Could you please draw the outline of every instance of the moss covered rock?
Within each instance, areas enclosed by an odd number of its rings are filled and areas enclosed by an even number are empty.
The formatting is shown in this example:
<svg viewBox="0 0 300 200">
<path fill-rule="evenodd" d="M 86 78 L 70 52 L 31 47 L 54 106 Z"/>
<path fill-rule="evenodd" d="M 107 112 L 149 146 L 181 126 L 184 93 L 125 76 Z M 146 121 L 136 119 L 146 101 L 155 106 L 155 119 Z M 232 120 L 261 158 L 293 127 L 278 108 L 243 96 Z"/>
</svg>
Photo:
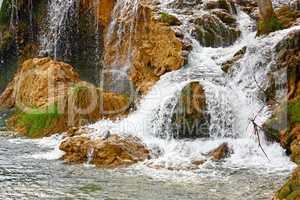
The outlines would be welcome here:
<svg viewBox="0 0 300 200">
<path fill-rule="evenodd" d="M 214 11 L 220 14 L 204 14 L 194 20 L 195 28 L 193 31 L 193 34 L 196 38 L 203 46 L 216 47 L 224 46 L 228 46 L 234 43 L 240 36 L 241 32 L 235 25 L 235 18 L 231 17 L 228 17 L 231 15 L 227 14 L 225 15 L 221 13 L 223 12 L 218 11 Z"/>
<path fill-rule="evenodd" d="M 178 138 L 192 138 L 209 137 L 209 116 L 206 111 L 206 105 L 205 92 L 202 85 L 199 84 L 199 82 L 192 82 L 185 86 L 182 91 L 180 95 L 179 100 L 176 106 L 173 114 L 172 121 L 174 136 Z"/>
</svg>

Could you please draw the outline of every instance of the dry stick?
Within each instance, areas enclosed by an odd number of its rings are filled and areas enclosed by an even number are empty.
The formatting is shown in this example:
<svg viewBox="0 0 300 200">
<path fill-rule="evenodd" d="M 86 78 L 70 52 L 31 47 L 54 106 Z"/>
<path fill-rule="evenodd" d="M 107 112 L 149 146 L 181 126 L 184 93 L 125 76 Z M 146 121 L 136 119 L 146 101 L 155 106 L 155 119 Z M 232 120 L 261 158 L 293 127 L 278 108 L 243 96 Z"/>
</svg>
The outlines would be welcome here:
<svg viewBox="0 0 300 200">
<path fill-rule="evenodd" d="M 254 133 L 257 137 L 258 139 L 258 143 L 259 147 L 262 151 L 268 160 L 271 161 L 266 153 L 263 148 L 261 144 L 260 135 L 259 137 L 259 132 L 258 128 L 259 129 L 263 131 L 264 131 L 264 129 L 258 125 L 255 121 L 259 114 L 265 107 L 266 106 L 262 106 L 262 108 L 257 112 L 256 116 L 252 119 L 251 118 L 248 126 L 249 127 L 251 121 L 254 128 Z M 260 91 L 261 90 L 265 95 L 266 96 L 267 96 L 266 91 L 261 88 L 258 83 L 254 75 L 253 74 L 253 78 L 256 84 Z M 280 104 L 277 100 L 271 97 L 271 98 L 275 103 Z"/>
<path fill-rule="evenodd" d="M 261 144 L 259 133 L 258 128 L 262 129 L 261 128 L 261 127 L 256 124 L 255 121 L 256 120 L 251 120 L 254 127 L 254 131 L 258 138 L 258 143 L 260 148 L 268 160 L 271 161 L 264 150 Z"/>
<path fill-rule="evenodd" d="M 265 96 L 269 96 L 263 88 L 259 86 L 258 82 L 257 81 L 255 76 L 253 74 L 253 78 L 259 90 L 263 92 Z M 275 102 L 275 103 L 280 104 L 275 98 L 271 97 L 268 97 Z"/>
</svg>

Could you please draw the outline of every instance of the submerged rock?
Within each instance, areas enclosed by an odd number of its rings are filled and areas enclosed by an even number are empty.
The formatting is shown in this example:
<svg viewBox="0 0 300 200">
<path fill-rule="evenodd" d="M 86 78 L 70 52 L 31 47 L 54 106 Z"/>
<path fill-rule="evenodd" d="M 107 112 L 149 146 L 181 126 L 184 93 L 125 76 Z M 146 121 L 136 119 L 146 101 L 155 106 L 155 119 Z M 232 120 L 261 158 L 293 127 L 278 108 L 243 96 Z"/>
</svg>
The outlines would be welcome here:
<svg viewBox="0 0 300 200">
<path fill-rule="evenodd" d="M 143 161 L 149 158 L 150 154 L 149 150 L 146 148 L 138 138 L 130 136 L 124 138 L 120 136 L 116 135 L 112 135 L 106 139 L 91 139 L 86 136 L 77 136 L 65 139 L 60 146 L 60 150 L 64 151 L 65 155 L 61 158 L 64 160 L 71 163 L 86 163 L 93 164 L 101 168 L 108 168 L 125 167 L 136 163 L 140 161 Z"/>
<path fill-rule="evenodd" d="M 174 110 L 172 118 L 172 124 L 174 136 L 178 138 L 190 138 L 209 137 L 209 117 L 206 111 L 207 109 L 206 105 L 205 92 L 202 85 L 199 84 L 199 82 L 192 82 L 185 86 L 182 91 L 180 95 L 179 100 Z"/>
</svg>

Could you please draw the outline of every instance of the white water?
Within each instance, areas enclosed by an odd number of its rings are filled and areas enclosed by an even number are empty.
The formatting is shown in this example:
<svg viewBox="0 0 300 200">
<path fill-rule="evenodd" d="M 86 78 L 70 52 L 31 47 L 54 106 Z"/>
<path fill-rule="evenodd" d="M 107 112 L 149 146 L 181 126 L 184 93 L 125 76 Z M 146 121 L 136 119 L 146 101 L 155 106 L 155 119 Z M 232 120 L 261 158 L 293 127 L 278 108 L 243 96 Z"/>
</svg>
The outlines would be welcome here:
<svg viewBox="0 0 300 200">
<path fill-rule="evenodd" d="M 139 137 L 151 150 L 163 152 L 158 158 L 147 161 L 135 167 L 142 168 L 146 173 L 150 170 L 152 176 L 161 175 L 157 170 L 155 174 L 147 166 L 157 166 L 185 169 L 189 167 L 194 160 L 205 159 L 203 155 L 224 142 L 228 142 L 234 152 L 231 156 L 224 161 L 223 166 L 230 168 L 253 168 L 264 173 L 291 170 L 294 166 L 285 155 L 284 150 L 277 144 L 269 144 L 262 138 L 262 145 L 270 160 L 269 162 L 258 146 L 257 138 L 253 133 L 253 127 L 249 126 L 249 119 L 255 116 L 264 105 L 257 97 L 259 89 L 254 80 L 254 76 L 259 84 L 264 86 L 267 81 L 267 73 L 274 60 L 273 47 L 286 35 L 291 31 L 300 27 L 295 27 L 285 30 L 276 32 L 264 38 L 255 38 L 255 32 L 251 31 L 254 22 L 243 12 L 239 12 L 237 17 L 242 33 L 241 39 L 231 46 L 224 48 L 205 48 L 200 46 L 197 41 L 193 40 L 193 50 L 190 55 L 188 65 L 181 69 L 164 75 L 154 86 L 148 94 L 142 98 L 137 110 L 125 118 L 118 121 L 103 120 L 89 126 L 97 130 L 90 137 L 99 137 L 104 131 L 109 130 L 113 133 L 126 135 L 130 134 Z M 169 127 L 171 120 L 171 114 L 176 104 L 181 89 L 191 81 L 199 81 L 204 87 L 206 93 L 208 108 L 211 116 L 210 139 L 202 140 L 180 140 L 172 139 Z M 247 46 L 247 52 L 235 67 L 233 73 L 225 74 L 221 69 L 220 64 L 229 59 L 244 46 Z M 124 15 L 128 3 L 134 1 L 123 1 L 122 7 L 118 3 L 114 11 L 114 16 L 122 17 L 135 16 L 135 8 L 130 15 Z M 117 21 L 113 19 L 110 29 L 111 33 L 116 31 L 115 27 L 119 27 L 117 31 L 121 42 L 124 25 L 116 26 Z M 265 108 L 256 119 L 256 123 L 260 125 L 265 121 L 269 114 Z M 197 170 L 203 172 L 216 165 L 216 163 L 209 161 Z M 165 139 L 158 137 L 158 135 L 170 136 Z M 134 24 L 134 18 L 131 18 L 130 24 Z M 134 39 L 134 31 L 132 36 Z"/>
<path fill-rule="evenodd" d="M 76 0 L 49 0 L 48 3 L 48 9 L 47 24 L 46 29 L 40 40 L 41 46 L 40 50 L 40 54 L 43 55 L 47 54 L 48 56 L 52 56 L 56 59 L 59 55 L 59 51 L 61 51 L 60 46 L 59 48 L 60 43 L 65 41 L 60 41 L 63 36 L 64 33 L 65 35 L 65 29 L 67 26 L 66 24 L 68 20 L 76 20 L 74 19 L 69 19 L 72 18 L 77 18 L 74 16 L 76 13 Z"/>
<path fill-rule="evenodd" d="M 116 61 L 111 65 L 123 65 L 126 71 L 129 66 L 131 61 L 132 51 L 133 51 L 132 46 L 132 42 L 134 41 L 135 31 L 136 31 L 139 0 L 117 0 L 114 9 L 112 13 L 112 20 L 108 29 L 105 40 L 106 42 L 105 46 L 114 46 L 116 50 L 114 61 Z M 123 46 L 125 41 L 129 42 L 125 55 L 127 56 L 124 63 L 118 63 L 122 58 L 119 56 L 121 55 L 120 51 Z M 129 38 L 125 38 L 125 33 L 129 33 Z"/>
<path fill-rule="evenodd" d="M 256 33 L 251 31 L 254 22 L 243 12 L 239 12 L 237 17 L 242 31 L 242 38 L 232 46 L 225 48 L 203 48 L 197 42 L 193 40 L 193 50 L 189 58 L 189 64 L 182 69 L 164 75 L 141 101 L 137 110 L 126 118 L 115 122 L 103 120 L 91 126 L 99 131 L 92 136 L 99 136 L 103 131 L 110 129 L 112 133 L 131 134 L 141 138 L 144 143 L 153 150 L 159 149 L 163 154 L 156 159 L 147 161 L 143 164 L 186 169 L 193 160 L 204 159 L 203 154 L 227 141 L 235 153 L 225 161 L 225 167 L 254 168 L 261 169 L 265 172 L 272 171 L 290 170 L 294 166 L 278 144 L 269 144 L 262 139 L 263 147 L 271 161 L 268 161 L 258 145 L 257 138 L 254 134 L 253 127 L 249 126 L 249 120 L 255 116 L 264 105 L 257 97 L 259 90 L 254 79 L 263 87 L 267 82 L 267 73 L 273 61 L 273 47 L 289 32 L 300 27 L 296 27 L 271 34 L 265 38 L 255 38 Z M 211 125 L 210 130 L 211 140 L 189 140 L 161 139 L 156 135 L 173 135 L 169 131 L 168 127 L 171 121 L 171 114 L 177 101 L 178 95 L 183 87 L 191 81 L 198 81 L 205 87 L 208 107 L 211 117 Z M 230 58 L 245 45 L 248 49 L 244 57 L 235 68 L 234 72 L 228 75 L 221 70 L 220 64 Z M 268 118 L 268 109 L 264 109 L 256 119 L 256 123 L 260 125 Z"/>
</svg>

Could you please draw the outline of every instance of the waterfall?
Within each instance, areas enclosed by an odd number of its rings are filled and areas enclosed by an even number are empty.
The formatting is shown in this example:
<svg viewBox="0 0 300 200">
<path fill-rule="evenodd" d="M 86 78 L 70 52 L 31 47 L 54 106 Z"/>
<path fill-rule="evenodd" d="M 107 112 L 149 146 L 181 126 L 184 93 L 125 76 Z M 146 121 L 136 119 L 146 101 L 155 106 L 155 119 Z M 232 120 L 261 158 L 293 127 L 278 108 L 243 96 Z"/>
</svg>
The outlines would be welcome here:
<svg viewBox="0 0 300 200">
<path fill-rule="evenodd" d="M 139 4 L 139 0 L 117 0 L 112 13 L 112 21 L 109 26 L 106 36 L 106 42 L 105 46 L 111 46 L 116 49 L 115 57 L 114 62 L 109 64 L 114 66 L 125 65 L 123 66 L 126 70 L 130 66 L 131 58 L 133 50 L 133 43 L 137 24 Z M 126 58 L 121 58 L 121 54 L 126 56 Z M 129 36 L 124 35 L 129 32 Z M 125 49 L 125 52 L 120 52 Z M 121 60 L 125 63 L 120 63 Z"/>
<path fill-rule="evenodd" d="M 45 29 L 40 41 L 41 45 L 40 52 L 41 55 L 46 56 L 44 55 L 50 56 L 56 59 L 58 58 L 62 58 L 67 55 L 70 54 L 68 46 L 69 41 L 66 40 L 66 38 L 70 37 L 71 33 L 68 33 L 68 28 L 72 28 L 73 22 L 77 21 L 78 7 L 77 5 L 78 1 L 76 0 L 48 0 L 48 10 L 47 23 Z"/>
<path fill-rule="evenodd" d="M 167 167 L 186 167 L 194 160 L 205 159 L 204 154 L 224 142 L 228 143 L 233 149 L 234 153 L 223 165 L 229 167 L 251 167 L 263 170 L 263 172 L 290 169 L 294 167 L 284 155 L 284 150 L 277 144 L 268 144 L 261 133 L 263 146 L 271 161 L 268 161 L 258 145 L 258 141 L 253 128 L 249 123 L 250 119 L 257 115 L 255 122 L 261 126 L 269 116 L 268 108 L 262 109 L 266 104 L 257 97 L 261 91 L 259 85 L 264 85 L 267 81 L 267 74 L 274 62 L 273 48 L 280 40 L 292 30 L 300 27 L 293 28 L 273 33 L 264 38 L 256 38 L 252 28 L 255 22 L 246 14 L 238 9 L 237 19 L 242 33 L 241 38 L 233 46 L 214 48 L 200 46 L 198 42 L 193 39 L 193 49 L 189 57 L 188 65 L 179 70 L 163 75 L 146 96 L 142 98 L 137 110 L 125 118 L 118 121 L 103 120 L 89 126 L 98 130 L 91 135 L 97 137 L 109 128 L 112 132 L 126 135 L 130 134 L 139 137 L 152 150 L 158 149 L 162 154 L 157 159 L 153 159 L 144 163 L 146 165 L 152 164 Z M 174 140 L 170 130 L 171 116 L 182 88 L 192 81 L 198 81 L 205 89 L 208 111 L 211 117 L 210 138 L 194 140 Z M 228 75 L 221 70 L 221 63 L 231 58 L 234 54 L 246 45 L 247 51 L 245 55 L 234 67 L 234 71 Z M 116 17 L 109 28 L 111 33 L 117 28 Z M 127 0 L 126 3 L 116 7 L 114 13 L 119 9 L 127 10 Z M 122 25 L 120 25 L 118 31 L 120 38 L 122 37 Z M 167 139 L 162 139 L 160 135 L 168 135 Z"/>
</svg>

